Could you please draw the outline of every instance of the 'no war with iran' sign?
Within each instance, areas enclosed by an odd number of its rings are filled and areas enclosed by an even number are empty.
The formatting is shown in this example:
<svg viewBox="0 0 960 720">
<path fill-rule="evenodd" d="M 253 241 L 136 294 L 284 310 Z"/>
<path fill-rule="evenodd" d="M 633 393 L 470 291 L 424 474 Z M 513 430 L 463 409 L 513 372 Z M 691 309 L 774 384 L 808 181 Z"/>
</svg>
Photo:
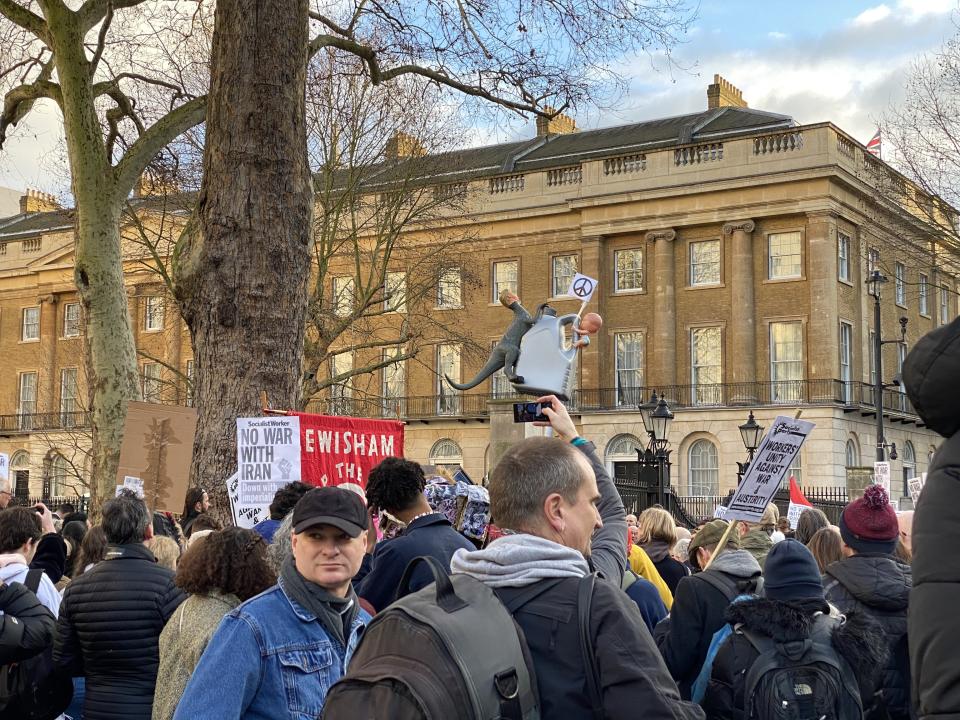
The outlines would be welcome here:
<svg viewBox="0 0 960 720">
<path fill-rule="evenodd" d="M 758 522 L 789 469 L 805 440 L 816 425 L 811 422 L 782 416 L 778 416 L 757 451 L 756 455 L 747 472 L 730 502 L 724 516 L 728 520 L 739 520 L 747 522 Z"/>
</svg>

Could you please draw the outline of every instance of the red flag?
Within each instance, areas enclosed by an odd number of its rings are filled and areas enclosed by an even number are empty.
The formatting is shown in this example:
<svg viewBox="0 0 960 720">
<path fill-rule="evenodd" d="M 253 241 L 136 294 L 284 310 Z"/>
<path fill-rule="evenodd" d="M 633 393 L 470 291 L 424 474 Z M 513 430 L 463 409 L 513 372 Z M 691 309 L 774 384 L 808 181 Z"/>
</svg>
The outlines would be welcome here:
<svg viewBox="0 0 960 720">
<path fill-rule="evenodd" d="M 807 500 L 804 495 L 793 476 L 791 476 L 789 485 L 790 493 L 790 503 L 810 507 L 814 506 Z"/>
<path fill-rule="evenodd" d="M 790 476 L 790 499 L 787 516 L 791 528 L 796 529 L 797 523 L 802 512 L 806 509 L 813 506 L 805 497 L 802 492 L 794 477 Z"/>
<path fill-rule="evenodd" d="M 867 151 L 876 156 L 881 157 L 881 130 L 879 127 L 875 134 L 866 145 Z"/>
<path fill-rule="evenodd" d="M 387 456 L 404 457 L 404 424 L 396 421 L 376 420 L 339 416 L 330 416 L 300 413 L 292 413 L 300 417 L 301 455 L 301 480 L 309 485 L 321 486 L 351 484 L 364 490 L 369 472 Z"/>
</svg>

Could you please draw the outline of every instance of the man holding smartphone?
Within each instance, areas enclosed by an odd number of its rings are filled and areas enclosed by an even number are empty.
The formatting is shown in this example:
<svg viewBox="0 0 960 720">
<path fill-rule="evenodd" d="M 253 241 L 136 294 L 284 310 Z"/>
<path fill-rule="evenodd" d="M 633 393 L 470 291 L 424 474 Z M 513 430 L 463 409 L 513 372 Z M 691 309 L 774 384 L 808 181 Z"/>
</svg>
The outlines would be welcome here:
<svg viewBox="0 0 960 720">
<path fill-rule="evenodd" d="M 580 437 L 566 409 L 554 395 L 537 398 L 548 421 L 534 424 L 552 427 L 555 437 L 529 437 L 511 446 L 492 472 L 490 486 L 492 520 L 509 532 L 481 551 L 458 551 L 451 561 L 452 572 L 468 574 L 494 590 L 522 629 L 533 660 L 543 718 L 562 717 L 566 720 L 593 720 L 599 707 L 609 720 L 631 720 L 642 707 L 644 717 L 678 720 L 702 720 L 704 714 L 697 705 L 683 702 L 635 603 L 620 589 L 626 561 L 626 527 L 624 506 L 592 443 Z M 588 620 L 589 648 L 582 645 L 579 615 L 581 608 Z M 589 575 L 596 570 L 602 578 L 593 582 Z"/>
</svg>

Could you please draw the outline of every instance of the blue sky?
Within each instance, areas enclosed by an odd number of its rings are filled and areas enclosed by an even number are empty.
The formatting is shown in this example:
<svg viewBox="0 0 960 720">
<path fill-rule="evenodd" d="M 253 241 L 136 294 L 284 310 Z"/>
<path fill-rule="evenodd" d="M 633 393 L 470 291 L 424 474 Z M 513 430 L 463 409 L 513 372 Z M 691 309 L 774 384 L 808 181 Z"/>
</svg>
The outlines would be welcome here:
<svg viewBox="0 0 960 720">
<path fill-rule="evenodd" d="M 628 81 L 627 93 L 603 109 L 578 108 L 575 116 L 581 128 L 600 127 L 703 110 L 706 106 L 705 89 L 717 72 L 741 89 L 750 107 L 790 114 L 802 124 L 830 120 L 865 143 L 872 135 L 885 109 L 899 101 L 910 64 L 918 55 L 935 50 L 956 31 L 958 0 L 887 0 L 883 3 L 848 0 L 804 0 L 800 2 L 731 0 L 702 0 L 698 17 L 684 42 L 673 51 L 677 66 L 668 68 L 661 58 L 638 57 L 625 60 L 617 69 Z M 62 148 L 59 113 L 49 105 L 37 108 L 0 153 L 0 185 L 21 190 L 29 186 L 66 196 L 69 190 L 61 169 L 66 165 Z M 532 121 L 507 120 L 491 139 L 489 125 L 474 132 L 475 143 L 532 135 Z"/>
</svg>

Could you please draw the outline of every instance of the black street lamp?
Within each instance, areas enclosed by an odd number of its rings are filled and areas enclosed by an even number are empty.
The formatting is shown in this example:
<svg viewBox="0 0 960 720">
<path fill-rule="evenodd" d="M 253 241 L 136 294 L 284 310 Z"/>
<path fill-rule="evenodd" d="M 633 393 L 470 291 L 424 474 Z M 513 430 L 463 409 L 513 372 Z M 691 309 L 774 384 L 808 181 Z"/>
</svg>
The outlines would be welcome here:
<svg viewBox="0 0 960 720">
<path fill-rule="evenodd" d="M 670 478 L 670 464 L 669 460 L 670 452 L 667 448 L 669 444 L 668 436 L 674 416 L 664 398 L 658 398 L 654 391 L 650 401 L 639 406 L 642 421 L 649 440 L 647 450 L 638 449 L 638 463 L 643 467 L 655 466 L 657 470 L 658 484 L 658 502 L 663 507 L 665 503 L 666 491 Z"/>
<path fill-rule="evenodd" d="M 873 346 L 875 372 L 873 392 L 876 415 L 876 461 L 881 462 L 886 460 L 886 449 L 890 448 L 890 460 L 897 460 L 896 443 L 887 444 L 884 435 L 883 402 L 883 389 L 900 385 L 899 374 L 894 380 L 894 384 L 883 383 L 882 358 L 882 347 L 886 344 L 905 344 L 906 329 L 908 321 L 906 317 L 900 317 L 900 339 L 884 340 L 881 336 L 881 323 L 880 286 L 889 280 L 877 270 L 872 270 L 866 280 L 870 294 L 874 299 L 874 348 Z"/>
<path fill-rule="evenodd" d="M 761 439 L 763 435 L 764 427 L 756 422 L 753 412 L 751 410 L 745 423 L 738 426 L 744 445 L 748 452 L 748 458 L 746 462 L 737 462 L 738 468 L 737 474 L 738 478 L 738 486 L 754 457 L 754 453 L 759 446 Z"/>
</svg>

